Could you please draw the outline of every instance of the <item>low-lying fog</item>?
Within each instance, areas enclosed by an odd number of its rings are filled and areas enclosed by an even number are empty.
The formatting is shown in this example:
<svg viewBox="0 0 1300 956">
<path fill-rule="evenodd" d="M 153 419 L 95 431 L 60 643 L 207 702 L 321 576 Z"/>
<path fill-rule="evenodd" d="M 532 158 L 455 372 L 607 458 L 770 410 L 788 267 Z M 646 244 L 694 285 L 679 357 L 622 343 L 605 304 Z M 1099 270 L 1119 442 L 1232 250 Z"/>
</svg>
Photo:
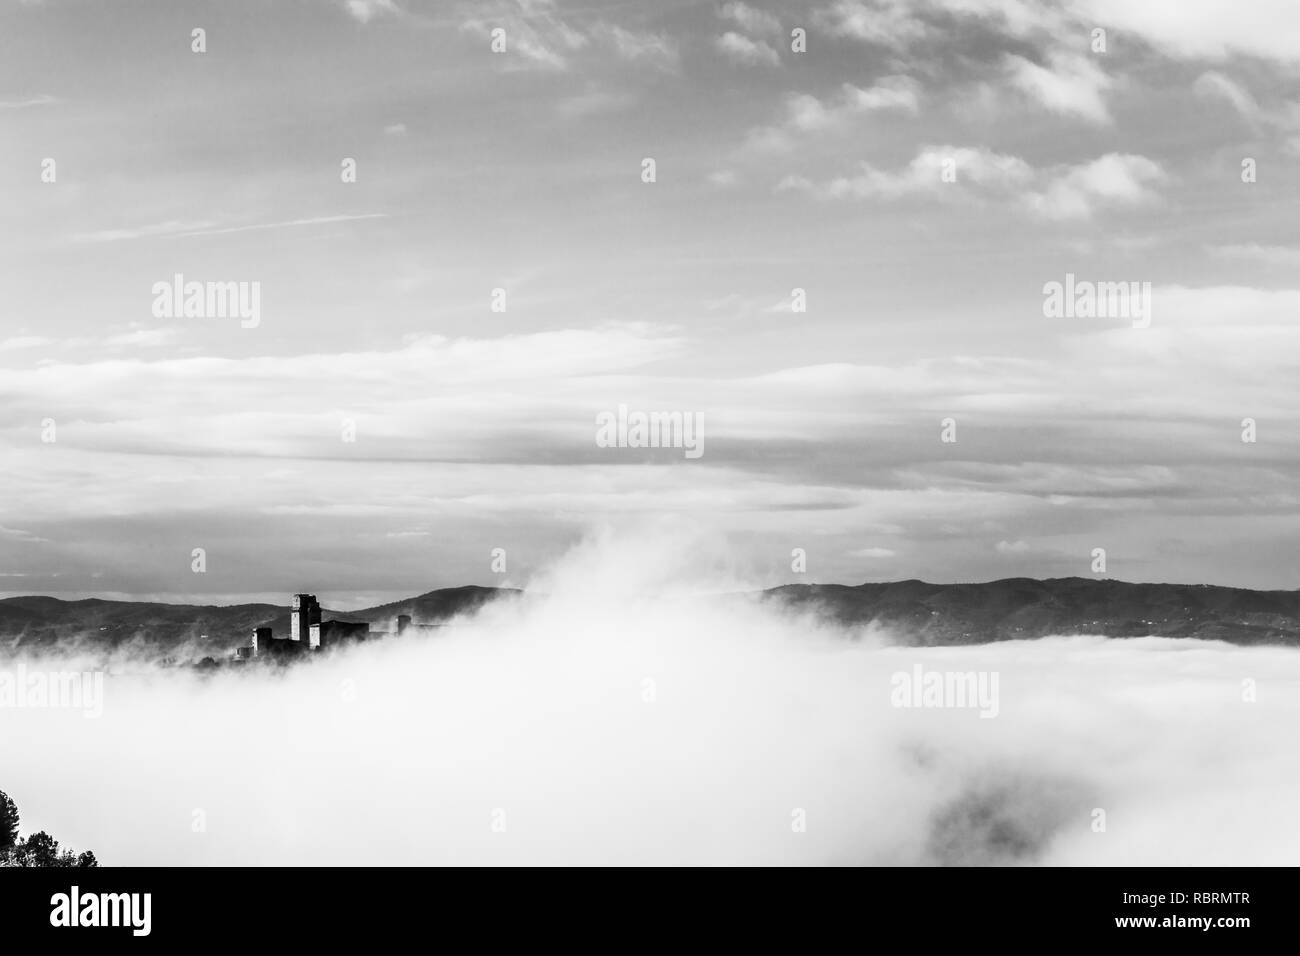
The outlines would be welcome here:
<svg viewBox="0 0 1300 956">
<path fill-rule="evenodd" d="M 93 849 L 104 865 L 149 864 L 1294 864 L 1300 861 L 1300 742 L 1300 652 L 1156 639 L 1061 638 L 950 649 L 890 647 L 890 634 L 839 631 L 767 606 L 708 598 L 678 541 L 648 546 L 605 540 L 580 548 L 521 604 L 500 603 L 434 637 L 375 642 L 290 668 L 228 667 L 209 675 L 131 663 L 106 678 L 102 718 L 88 719 L 75 709 L 0 709 L 0 784 L 22 811 L 22 833 L 44 828 L 75 849 Z M 996 717 L 982 717 L 979 707 L 898 707 L 898 673 L 915 674 L 921 671 L 997 674 Z M 27 668 L 70 669 L 77 661 L 26 661 Z"/>
</svg>

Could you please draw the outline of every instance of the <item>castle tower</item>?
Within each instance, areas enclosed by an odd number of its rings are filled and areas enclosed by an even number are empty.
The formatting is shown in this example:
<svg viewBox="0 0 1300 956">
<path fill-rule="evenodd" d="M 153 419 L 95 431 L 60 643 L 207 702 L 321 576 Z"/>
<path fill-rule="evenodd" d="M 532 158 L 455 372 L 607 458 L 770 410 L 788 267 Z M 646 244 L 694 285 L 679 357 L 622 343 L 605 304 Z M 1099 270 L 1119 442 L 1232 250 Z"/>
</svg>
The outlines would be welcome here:
<svg viewBox="0 0 1300 956">
<path fill-rule="evenodd" d="M 293 596 L 291 611 L 291 640 L 297 642 L 308 642 L 312 647 L 319 644 L 319 627 L 321 620 L 321 608 L 314 595 L 306 594 L 297 594 Z M 312 641 L 314 626 L 316 639 Z"/>
<path fill-rule="evenodd" d="M 266 650 L 272 637 L 272 629 L 268 627 L 259 627 L 254 629 L 252 638 L 251 649 L 251 656 L 256 658 L 260 652 Z"/>
</svg>

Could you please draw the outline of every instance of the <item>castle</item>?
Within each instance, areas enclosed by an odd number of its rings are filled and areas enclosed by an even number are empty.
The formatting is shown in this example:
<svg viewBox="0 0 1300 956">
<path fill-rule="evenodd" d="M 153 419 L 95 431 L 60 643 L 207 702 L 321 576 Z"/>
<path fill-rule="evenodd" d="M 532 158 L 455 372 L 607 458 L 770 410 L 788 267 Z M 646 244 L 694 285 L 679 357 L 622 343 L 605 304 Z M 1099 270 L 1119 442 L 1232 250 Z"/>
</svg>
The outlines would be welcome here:
<svg viewBox="0 0 1300 956">
<path fill-rule="evenodd" d="M 264 657 L 281 657 L 324 650 L 346 643 L 365 640 L 371 636 L 369 623 L 321 619 L 321 608 L 315 596 L 310 594 L 297 594 L 293 596 L 290 614 L 290 634 L 286 637 L 276 637 L 270 627 L 254 628 L 250 645 L 237 648 L 236 660 L 249 660 Z M 399 618 L 399 633 L 404 629 Z"/>
<path fill-rule="evenodd" d="M 412 634 L 435 634 L 447 625 L 414 623 L 410 614 L 398 614 L 395 619 L 395 631 L 372 630 L 369 623 L 338 620 L 322 620 L 322 609 L 314 594 L 295 594 L 290 609 L 290 627 L 288 636 L 276 637 L 271 627 L 265 626 L 254 628 L 250 645 L 238 647 L 234 653 L 234 662 L 239 663 L 264 658 L 283 660 L 289 657 L 331 649 L 346 644 L 365 641 L 369 639 Z"/>
</svg>

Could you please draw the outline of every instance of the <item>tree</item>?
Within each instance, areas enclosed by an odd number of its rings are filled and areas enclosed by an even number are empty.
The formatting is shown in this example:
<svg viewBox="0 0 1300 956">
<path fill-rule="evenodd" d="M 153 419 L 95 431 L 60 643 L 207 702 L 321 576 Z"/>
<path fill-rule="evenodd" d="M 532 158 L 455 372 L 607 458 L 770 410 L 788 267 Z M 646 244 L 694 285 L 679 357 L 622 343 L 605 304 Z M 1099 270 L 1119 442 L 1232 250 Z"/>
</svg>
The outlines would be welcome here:
<svg viewBox="0 0 1300 956">
<path fill-rule="evenodd" d="M 57 840 L 44 831 L 32 834 L 24 840 L 18 839 L 19 815 L 16 805 L 6 794 L 0 791 L 0 865 L 22 867 L 78 867 L 83 868 L 98 867 L 98 862 L 92 850 L 77 854 L 69 848 L 61 848 Z"/>
<path fill-rule="evenodd" d="M 13 848 L 17 841 L 19 826 L 19 815 L 17 807 L 9 796 L 3 792 L 0 792 L 0 855 L 3 855 Z"/>
<path fill-rule="evenodd" d="M 20 865 L 28 867 L 55 867 L 60 865 L 59 842 L 43 830 L 29 836 L 17 845 L 15 855 Z"/>
</svg>

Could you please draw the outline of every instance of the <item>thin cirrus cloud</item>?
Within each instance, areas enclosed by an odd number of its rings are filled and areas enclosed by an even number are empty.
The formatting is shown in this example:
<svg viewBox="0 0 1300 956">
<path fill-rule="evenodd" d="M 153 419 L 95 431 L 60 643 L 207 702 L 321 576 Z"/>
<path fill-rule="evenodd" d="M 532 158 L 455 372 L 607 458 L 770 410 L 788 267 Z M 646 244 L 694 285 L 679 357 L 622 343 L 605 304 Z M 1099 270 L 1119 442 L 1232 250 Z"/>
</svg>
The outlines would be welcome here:
<svg viewBox="0 0 1300 956">
<path fill-rule="evenodd" d="M 251 232 L 387 218 L 387 213 L 367 213 L 363 214 L 347 214 L 232 226 L 218 226 L 212 221 L 194 222 L 169 221 L 126 229 L 114 229 L 78 234 L 73 237 L 75 242 L 99 243 L 163 237 L 183 238 Z"/>
<path fill-rule="evenodd" d="M 54 96 L 42 94 L 38 96 L 19 99 L 6 99 L 0 100 L 0 110 L 19 110 L 57 104 L 63 102 Z"/>
<path fill-rule="evenodd" d="M 1219 71 L 1211 70 L 1201 74 L 1193 85 L 1194 92 L 1207 101 L 1228 104 L 1254 134 L 1266 134 L 1278 138 L 1287 153 L 1300 156 L 1300 101 L 1289 99 L 1278 101 L 1275 97 L 1264 105 L 1246 86 Z"/>
</svg>

